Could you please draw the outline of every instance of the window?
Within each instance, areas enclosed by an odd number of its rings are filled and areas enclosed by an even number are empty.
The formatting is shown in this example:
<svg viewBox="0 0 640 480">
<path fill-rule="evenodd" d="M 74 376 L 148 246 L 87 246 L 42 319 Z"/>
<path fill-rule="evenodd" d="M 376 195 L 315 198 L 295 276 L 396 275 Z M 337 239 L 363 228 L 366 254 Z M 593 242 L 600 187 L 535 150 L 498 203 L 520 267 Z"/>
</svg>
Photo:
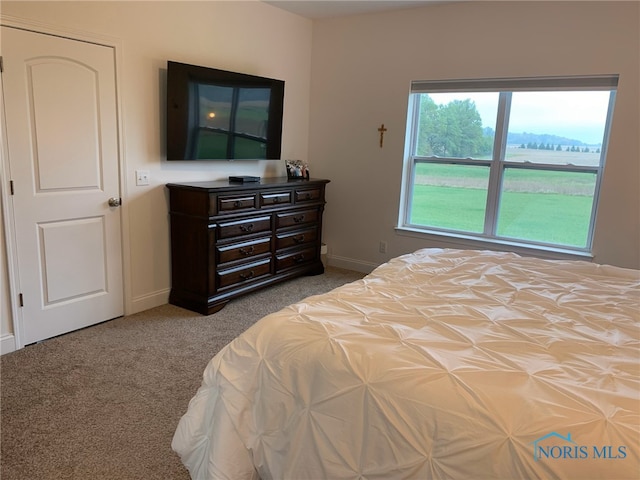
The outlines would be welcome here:
<svg viewBox="0 0 640 480">
<path fill-rule="evenodd" d="M 618 79 L 616 75 L 590 77 L 574 77 L 413 82 L 411 88 L 403 195 L 399 223 L 399 229 L 448 235 L 458 235 L 489 241 L 507 242 L 547 249 L 557 248 L 590 252 L 599 190 L 605 160 L 608 134 Z"/>
</svg>

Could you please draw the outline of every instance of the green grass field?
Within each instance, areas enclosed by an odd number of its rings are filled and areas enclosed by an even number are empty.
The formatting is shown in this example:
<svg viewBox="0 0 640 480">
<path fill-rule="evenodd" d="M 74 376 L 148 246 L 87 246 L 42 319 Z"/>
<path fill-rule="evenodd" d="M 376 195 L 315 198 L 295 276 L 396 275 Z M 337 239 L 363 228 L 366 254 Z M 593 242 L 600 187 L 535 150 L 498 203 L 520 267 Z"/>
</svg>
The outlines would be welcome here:
<svg viewBox="0 0 640 480">
<path fill-rule="evenodd" d="M 500 202 L 497 234 L 502 237 L 569 246 L 586 247 L 595 187 L 595 174 L 587 173 L 507 169 L 503 181 L 503 194 Z M 418 164 L 416 172 L 410 223 L 414 224 L 475 233 L 483 233 L 489 171 L 488 167 L 433 164 Z"/>
</svg>

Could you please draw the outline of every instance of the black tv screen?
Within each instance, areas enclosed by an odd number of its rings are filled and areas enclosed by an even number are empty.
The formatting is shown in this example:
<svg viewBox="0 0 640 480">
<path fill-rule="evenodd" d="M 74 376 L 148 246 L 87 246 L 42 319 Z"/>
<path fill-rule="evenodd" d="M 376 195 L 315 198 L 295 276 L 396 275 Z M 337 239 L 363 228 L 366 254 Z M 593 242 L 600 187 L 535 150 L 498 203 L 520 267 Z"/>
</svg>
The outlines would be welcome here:
<svg viewBox="0 0 640 480">
<path fill-rule="evenodd" d="M 169 61 L 167 65 L 167 113 L 166 124 L 167 160 L 193 160 L 280 159 L 281 153 L 282 123 L 284 95 L 284 81 L 251 75 Z"/>
</svg>

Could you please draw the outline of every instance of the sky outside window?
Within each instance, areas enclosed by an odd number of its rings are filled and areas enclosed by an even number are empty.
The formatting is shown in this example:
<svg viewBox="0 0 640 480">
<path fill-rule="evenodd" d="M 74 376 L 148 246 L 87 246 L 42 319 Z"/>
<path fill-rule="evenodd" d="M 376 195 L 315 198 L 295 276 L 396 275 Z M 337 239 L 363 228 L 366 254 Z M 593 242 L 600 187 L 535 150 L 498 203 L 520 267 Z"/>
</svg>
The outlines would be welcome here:
<svg viewBox="0 0 640 480">
<path fill-rule="evenodd" d="M 509 133 L 547 134 L 578 141 L 591 146 L 598 146 L 602 144 L 609 103 L 610 91 L 543 91 L 539 92 L 513 92 L 509 124 Z M 473 101 L 482 120 L 482 126 L 495 130 L 496 122 L 498 94 L 494 92 L 473 92 L 469 93 L 454 92 L 450 93 L 433 93 L 428 95 L 439 105 L 445 105 L 455 100 L 469 99 Z"/>
</svg>

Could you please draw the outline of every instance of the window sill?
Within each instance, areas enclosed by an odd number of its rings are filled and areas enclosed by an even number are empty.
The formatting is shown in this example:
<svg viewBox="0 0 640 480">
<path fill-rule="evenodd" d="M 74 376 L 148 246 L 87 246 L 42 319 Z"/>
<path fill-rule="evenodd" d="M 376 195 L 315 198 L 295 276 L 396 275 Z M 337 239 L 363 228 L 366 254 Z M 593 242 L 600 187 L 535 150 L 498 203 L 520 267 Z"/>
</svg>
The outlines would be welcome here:
<svg viewBox="0 0 640 480">
<path fill-rule="evenodd" d="M 489 249 L 507 251 L 526 256 L 533 256 L 554 259 L 581 260 L 592 261 L 594 257 L 591 252 L 583 250 L 575 250 L 567 248 L 539 246 L 510 241 L 471 235 L 457 234 L 448 232 L 432 231 L 425 230 L 403 226 L 399 226 L 395 228 L 397 235 L 430 240 L 452 245 L 450 248 Z"/>
</svg>

